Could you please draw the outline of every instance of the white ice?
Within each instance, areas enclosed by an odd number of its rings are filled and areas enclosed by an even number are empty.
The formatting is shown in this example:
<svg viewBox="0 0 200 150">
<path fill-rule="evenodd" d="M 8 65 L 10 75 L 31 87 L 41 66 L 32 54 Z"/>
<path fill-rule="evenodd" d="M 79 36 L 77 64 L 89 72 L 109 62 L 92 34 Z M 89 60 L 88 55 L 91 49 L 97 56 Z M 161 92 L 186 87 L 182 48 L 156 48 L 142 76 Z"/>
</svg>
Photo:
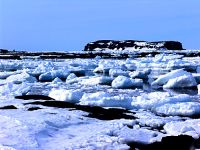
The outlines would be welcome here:
<svg viewBox="0 0 200 150">
<path fill-rule="evenodd" d="M 164 86 L 163 84 L 163 88 L 187 88 L 196 87 L 197 85 L 197 83 L 195 79 L 192 75 L 184 75 L 170 79 L 169 80 Z"/>
<path fill-rule="evenodd" d="M 83 94 L 83 92 L 82 91 L 77 89 L 78 90 L 73 90 L 57 89 L 52 89 L 49 94 L 49 98 L 50 97 L 56 100 L 63 101 L 68 101 L 76 103 L 79 102 L 79 101 L 81 98 Z"/>
<path fill-rule="evenodd" d="M 16 74 L 15 76 L 15 74 L 10 76 L 6 78 L 6 82 L 12 82 L 18 84 L 25 82 L 34 83 L 32 82 L 37 82 L 37 79 L 29 74 L 25 71 L 19 74 Z"/>
<path fill-rule="evenodd" d="M 31 85 L 27 83 L 17 84 L 15 84 L 11 82 L 10 82 L 8 83 L 7 83 L 3 85 L 0 86 L 0 96 L 2 96 L 6 97 L 10 95 L 16 96 L 20 95 L 24 95 L 28 93 L 30 91 L 31 87 Z"/>
<path fill-rule="evenodd" d="M 95 93 L 85 93 L 81 99 L 80 100 L 80 104 L 83 105 L 99 106 L 106 107 L 117 107 L 130 109 L 133 107 L 131 106 L 132 98 L 130 96 L 126 95 L 122 95 L 112 96 L 111 94 L 104 92 L 97 92 Z"/>
<path fill-rule="evenodd" d="M 42 81 L 51 81 L 55 79 L 57 77 L 61 79 L 66 79 L 70 73 L 68 70 L 64 69 L 62 70 L 55 70 L 48 72 L 44 73 L 39 76 L 39 80 Z"/>
<path fill-rule="evenodd" d="M 155 108 L 154 111 L 159 114 L 170 116 L 188 116 L 199 115 L 200 113 L 200 103 L 198 102 L 179 102 L 175 103 L 167 103 L 158 107 Z"/>
<path fill-rule="evenodd" d="M 198 119 L 191 119 L 193 120 L 188 120 L 184 121 L 174 122 L 166 123 L 166 125 L 164 125 L 164 128 L 165 130 L 168 134 L 176 136 L 181 135 L 189 135 L 196 139 L 198 139 L 200 136 L 200 120 Z"/>
<path fill-rule="evenodd" d="M 142 87 L 143 85 L 143 80 L 139 79 L 132 79 L 125 76 L 119 76 L 115 78 L 112 83 L 112 87 L 114 88 L 125 89 L 138 87 Z"/>
<path fill-rule="evenodd" d="M 14 105 L 18 109 L 0 109 L 0 149 L 29 149 L 33 150 L 42 149 L 64 149 L 129 149 L 128 142 L 151 143 L 156 141 L 160 141 L 162 137 L 166 136 L 186 134 L 198 139 L 200 136 L 199 119 L 190 118 L 200 114 L 199 95 L 175 94 L 171 94 L 170 92 L 158 91 L 150 89 L 144 90 L 142 88 L 143 83 L 142 79 L 150 78 L 149 72 L 146 73 L 145 69 L 156 71 L 165 75 L 159 76 L 155 76 L 155 81 L 152 85 L 166 86 L 167 84 L 171 87 L 187 87 L 195 80 L 199 85 L 199 67 L 200 63 L 199 58 L 185 58 L 181 55 L 169 55 L 167 53 L 153 57 L 150 55 L 144 58 L 130 58 L 125 60 L 107 59 L 100 58 L 92 59 L 75 59 L 54 61 L 38 60 L 0 60 L 0 76 L 1 80 L 0 85 L 0 108 L 10 105 Z M 36 94 L 47 95 L 58 101 L 67 101 L 81 105 L 100 106 L 106 109 L 115 107 L 119 108 L 128 109 L 130 113 L 136 119 L 122 119 L 104 120 L 88 117 L 88 113 L 83 111 L 64 109 L 39 105 L 25 104 L 35 100 L 31 100 L 27 101 L 13 98 L 18 95 L 24 95 L 33 93 L 36 89 Z M 35 79 L 39 76 L 54 82 L 48 82 L 42 83 Z M 27 110 L 33 107 L 38 107 L 42 109 L 31 111 Z M 131 78 L 124 76 L 120 78 L 120 72 L 125 75 L 129 74 Z M 117 51 L 116 54 L 125 53 L 125 51 Z M 93 74 L 93 72 L 100 72 L 104 74 Z M 198 84 L 198 90 L 200 95 L 200 87 Z M 160 132 L 157 128 L 161 128 L 164 127 Z M 61 79 L 67 81 L 61 83 Z M 168 71 L 172 72 L 166 73 Z"/>
<path fill-rule="evenodd" d="M 178 70 L 174 70 L 166 74 L 159 76 L 158 79 L 157 79 L 150 85 L 155 86 L 163 86 L 165 84 L 171 79 L 185 75 L 189 76 L 192 74 L 188 72 L 187 72 L 182 69 L 176 69 Z"/>
<path fill-rule="evenodd" d="M 109 72 L 109 76 L 114 77 L 121 76 L 125 76 L 129 77 L 129 76 L 128 72 L 124 71 L 120 69 L 110 69 Z"/>
</svg>

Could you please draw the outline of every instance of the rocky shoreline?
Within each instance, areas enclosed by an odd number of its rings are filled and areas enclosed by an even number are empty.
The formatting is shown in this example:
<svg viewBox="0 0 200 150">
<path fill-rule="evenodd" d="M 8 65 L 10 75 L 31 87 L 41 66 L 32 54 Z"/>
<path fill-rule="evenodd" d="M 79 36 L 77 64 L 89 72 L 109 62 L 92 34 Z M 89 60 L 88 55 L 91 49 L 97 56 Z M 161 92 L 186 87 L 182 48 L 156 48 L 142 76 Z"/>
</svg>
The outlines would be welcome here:
<svg viewBox="0 0 200 150">
<path fill-rule="evenodd" d="M 164 53 L 169 55 L 172 54 L 182 55 L 185 57 L 196 57 L 200 56 L 200 50 L 180 50 L 182 51 L 176 50 L 169 50 L 165 51 L 161 50 L 149 50 L 125 51 L 127 50 L 121 51 L 110 50 L 107 50 L 103 51 L 78 51 L 58 52 L 38 52 L 18 51 L 13 51 L 1 52 L 0 50 L 0 59 L 14 59 L 18 60 L 27 59 L 62 59 L 85 58 L 94 58 L 98 56 L 105 59 L 108 58 L 115 58 L 120 59 L 133 58 L 146 57 L 150 56 L 154 57 L 155 55 Z"/>
</svg>

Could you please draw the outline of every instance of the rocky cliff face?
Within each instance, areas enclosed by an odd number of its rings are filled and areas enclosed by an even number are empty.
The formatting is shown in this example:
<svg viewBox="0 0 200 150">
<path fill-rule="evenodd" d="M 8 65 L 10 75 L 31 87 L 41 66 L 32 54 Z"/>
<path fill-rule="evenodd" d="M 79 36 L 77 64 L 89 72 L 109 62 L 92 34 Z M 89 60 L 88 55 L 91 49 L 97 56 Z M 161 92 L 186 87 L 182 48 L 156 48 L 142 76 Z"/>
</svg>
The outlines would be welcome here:
<svg viewBox="0 0 200 150">
<path fill-rule="evenodd" d="M 89 43 L 85 46 L 84 51 L 102 50 L 106 49 L 117 50 L 123 50 L 127 48 L 142 49 L 154 49 L 159 50 L 163 49 L 172 50 L 183 50 L 182 43 L 181 43 L 177 41 L 167 41 L 149 42 L 145 41 L 127 40 L 122 41 L 108 40 L 100 40 L 93 42 Z"/>
</svg>

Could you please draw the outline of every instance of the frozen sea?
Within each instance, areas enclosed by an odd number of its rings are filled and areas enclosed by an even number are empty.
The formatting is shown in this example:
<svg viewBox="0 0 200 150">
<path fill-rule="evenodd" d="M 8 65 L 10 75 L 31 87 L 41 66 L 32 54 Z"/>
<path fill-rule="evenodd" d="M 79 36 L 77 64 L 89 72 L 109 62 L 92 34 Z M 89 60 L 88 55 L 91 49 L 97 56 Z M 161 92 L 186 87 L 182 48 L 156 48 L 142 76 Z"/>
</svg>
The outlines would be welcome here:
<svg viewBox="0 0 200 150">
<path fill-rule="evenodd" d="M 116 59 L 105 59 L 98 56 L 93 59 L 77 59 L 79 58 L 61 60 L 57 59 L 50 60 L 33 59 L 11 60 L 0 60 L 0 149 L 11 150 L 50 150 L 95 149 L 117 149 L 121 150 L 130 149 L 154 149 L 164 147 L 186 149 L 200 149 L 200 57 L 184 57 L 183 55 L 169 54 L 157 54 L 159 55 L 138 58 Z"/>
</svg>

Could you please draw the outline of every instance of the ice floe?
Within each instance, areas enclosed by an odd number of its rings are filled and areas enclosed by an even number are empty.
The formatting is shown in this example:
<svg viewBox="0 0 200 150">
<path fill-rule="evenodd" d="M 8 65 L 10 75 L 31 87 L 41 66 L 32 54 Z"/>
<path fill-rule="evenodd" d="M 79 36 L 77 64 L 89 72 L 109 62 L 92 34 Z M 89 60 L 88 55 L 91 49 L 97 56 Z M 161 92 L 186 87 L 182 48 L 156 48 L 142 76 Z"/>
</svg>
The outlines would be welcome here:
<svg viewBox="0 0 200 150">
<path fill-rule="evenodd" d="M 111 94 L 104 92 L 97 92 L 95 93 L 85 93 L 81 99 L 80 102 L 81 105 L 89 105 L 94 106 L 111 107 L 118 107 L 130 109 L 132 108 L 131 104 L 132 100 L 132 98 L 128 96 L 122 95 L 112 96 Z"/>
<path fill-rule="evenodd" d="M 39 78 L 40 81 L 51 81 L 55 79 L 57 77 L 61 79 L 66 79 L 70 73 L 68 70 L 52 70 L 54 71 L 47 72 L 40 75 Z"/>
<path fill-rule="evenodd" d="M 181 135 L 187 135 L 191 136 L 196 139 L 198 139 L 200 136 L 200 120 L 198 119 L 193 119 L 195 120 L 190 120 L 175 122 L 166 123 L 166 125 L 164 125 L 164 128 L 165 130 L 168 134 L 176 136 Z"/>
<path fill-rule="evenodd" d="M 157 141 L 160 141 L 164 135 L 163 134 L 159 132 L 146 129 L 136 128 L 138 127 L 131 129 L 127 127 L 123 127 L 121 130 L 117 131 L 114 132 L 114 135 L 119 137 L 120 141 L 120 142 L 125 143 L 133 143 L 133 142 L 137 143 L 150 144 Z"/>
<path fill-rule="evenodd" d="M 128 72 L 124 71 L 120 69 L 110 69 L 109 72 L 109 76 L 114 77 L 121 76 L 125 76 L 129 77 L 129 76 Z"/>
<path fill-rule="evenodd" d="M 138 87 L 142 87 L 143 85 L 143 80 L 139 79 L 132 79 L 125 76 L 119 76 L 115 78 L 112 83 L 112 87 L 114 88 L 125 89 Z"/>
<path fill-rule="evenodd" d="M 100 61 L 97 68 L 94 69 L 93 72 L 98 73 L 109 73 L 109 70 L 112 69 L 117 69 L 126 70 L 127 69 L 124 63 L 118 63 L 116 64 L 111 61 L 112 62 L 106 61 L 108 62 L 104 61 Z"/>
<path fill-rule="evenodd" d="M 34 75 L 38 76 L 44 73 L 51 71 L 55 69 L 55 67 L 54 63 L 48 61 L 46 62 L 42 62 L 39 64 L 38 65 L 31 73 Z"/>
<path fill-rule="evenodd" d="M 176 96 L 170 97 L 168 93 L 158 92 L 153 92 L 148 94 L 144 94 L 142 95 L 137 97 L 133 97 L 132 106 L 138 109 L 146 109 L 153 110 L 158 107 L 163 105 L 169 103 L 169 104 L 179 102 L 187 102 L 191 101 L 191 97 L 190 96 L 186 94 L 181 94 Z"/>
<path fill-rule="evenodd" d="M 146 69 L 142 71 L 138 71 L 130 72 L 129 74 L 131 78 L 137 78 L 144 79 L 148 79 L 148 75 L 150 74 L 151 70 L 150 69 Z"/>
<path fill-rule="evenodd" d="M 92 77 L 88 79 L 82 80 L 80 83 L 84 85 L 99 85 L 97 84 L 104 85 L 111 85 L 111 84 L 113 80 L 113 78 L 111 77 L 105 76 L 101 76 L 99 77 Z"/>
<path fill-rule="evenodd" d="M 20 62 L 19 64 L 17 60 L 16 61 L 14 60 L 5 60 L 7 61 L 3 60 L 0 60 L 0 70 L 7 71 L 13 71 L 20 70 L 24 67 L 23 66 Z"/>
<path fill-rule="evenodd" d="M 22 72 L 22 73 L 14 75 L 12 75 L 6 78 L 6 82 L 12 82 L 18 84 L 25 82 L 34 83 L 32 82 L 37 82 L 37 79 L 26 72 Z"/>
<path fill-rule="evenodd" d="M 195 79 L 198 84 L 200 84 L 200 73 L 192 73 L 192 75 Z"/>
<path fill-rule="evenodd" d="M 172 103 L 174 102 L 170 103 L 167 103 L 155 108 L 154 111 L 158 114 L 160 114 L 168 116 L 188 116 L 199 115 L 200 113 L 200 103 L 198 102 L 186 102 L 182 103 L 180 102 L 174 103 L 176 102 Z"/>
<path fill-rule="evenodd" d="M 0 72 L 0 79 L 5 79 L 10 76 L 13 75 L 17 74 L 18 72 L 4 71 L 5 72 Z"/>
<path fill-rule="evenodd" d="M 73 79 L 77 77 L 74 73 L 70 73 L 67 78 L 66 80 L 68 80 Z"/>
<path fill-rule="evenodd" d="M 197 73 L 200 73 L 200 66 L 198 66 L 196 70 Z"/>
<path fill-rule="evenodd" d="M 27 94 L 30 90 L 31 89 L 31 85 L 30 85 L 26 83 L 18 84 L 14 84 L 10 82 L 8 83 L 7 83 L 3 85 L 0 86 L 0 96 L 5 96 L 12 95 L 16 96 L 19 95 L 23 95 Z"/>
<path fill-rule="evenodd" d="M 174 70 L 166 74 L 159 76 L 158 79 L 157 79 L 150 85 L 155 86 L 163 86 L 165 84 L 171 79 L 185 75 L 188 76 L 192 75 L 190 74 L 192 73 L 187 72 L 182 69 L 176 69 L 178 70 Z"/>
<path fill-rule="evenodd" d="M 136 120 L 139 124 L 140 126 L 144 126 L 144 127 L 146 126 L 154 129 L 161 128 L 167 123 L 170 122 L 181 121 L 181 117 L 175 116 L 164 117 L 158 116 L 151 112 L 140 111 L 142 112 L 137 112 L 134 116 L 139 119 L 136 119 Z"/>
<path fill-rule="evenodd" d="M 57 89 L 52 89 L 49 94 L 49 98 L 50 97 L 56 100 L 62 101 L 66 101 L 75 102 L 73 103 L 79 102 L 79 101 L 81 98 L 83 94 L 84 93 L 80 90 L 73 90 Z"/>
<path fill-rule="evenodd" d="M 57 84 L 58 83 L 62 83 L 62 80 L 60 78 L 56 77 L 52 82 L 52 83 Z"/>
<path fill-rule="evenodd" d="M 170 80 L 164 85 L 163 84 L 163 88 L 189 88 L 196 87 L 197 85 L 197 83 L 195 79 L 192 75 L 181 75 L 183 76 L 176 77 L 172 79 L 168 79 Z"/>
</svg>

